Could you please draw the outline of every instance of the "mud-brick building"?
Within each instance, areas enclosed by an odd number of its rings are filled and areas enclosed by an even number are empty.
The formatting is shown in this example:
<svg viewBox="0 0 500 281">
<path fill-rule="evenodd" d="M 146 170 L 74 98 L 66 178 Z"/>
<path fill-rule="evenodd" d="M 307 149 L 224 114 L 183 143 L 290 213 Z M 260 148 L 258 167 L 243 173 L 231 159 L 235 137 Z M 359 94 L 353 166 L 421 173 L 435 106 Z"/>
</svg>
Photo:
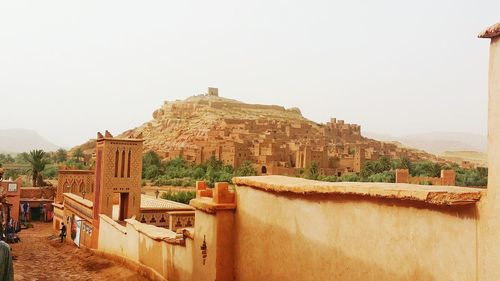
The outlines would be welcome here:
<svg viewBox="0 0 500 281">
<path fill-rule="evenodd" d="M 64 221 L 69 231 L 68 240 L 72 240 L 78 245 L 97 248 L 99 232 L 99 216 L 104 214 L 118 223 L 124 223 L 124 219 L 135 218 L 144 223 L 175 230 L 179 228 L 190 227 L 194 224 L 194 208 L 187 205 L 156 198 L 141 194 L 142 158 L 142 139 L 117 139 L 108 132 L 103 136 L 99 132 L 96 147 L 96 161 L 95 170 L 90 171 L 61 168 L 54 204 L 54 217 L 53 224 L 54 230 L 58 231 Z"/>
<path fill-rule="evenodd" d="M 6 223 L 11 219 L 15 221 L 19 221 L 20 215 L 20 204 L 21 190 L 22 180 L 23 179 L 19 178 L 15 181 L 7 180 L 0 180 L 0 197 L 6 198 L 2 204 L 2 209 L 1 209 L 3 217 L 3 222 Z"/>
</svg>

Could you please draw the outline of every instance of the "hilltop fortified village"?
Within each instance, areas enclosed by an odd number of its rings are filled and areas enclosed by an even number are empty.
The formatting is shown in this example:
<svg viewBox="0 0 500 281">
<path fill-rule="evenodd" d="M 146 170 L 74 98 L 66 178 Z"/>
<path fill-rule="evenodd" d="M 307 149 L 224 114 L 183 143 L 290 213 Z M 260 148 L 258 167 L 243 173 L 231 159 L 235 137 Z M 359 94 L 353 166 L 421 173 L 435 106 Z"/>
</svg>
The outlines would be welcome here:
<svg viewBox="0 0 500 281">
<path fill-rule="evenodd" d="M 411 160 L 424 159 L 438 160 L 435 156 L 419 151 L 403 148 L 395 144 L 376 141 L 361 136 L 361 127 L 356 124 L 349 124 L 333 118 L 327 124 L 318 124 L 304 118 L 298 108 L 286 109 L 281 106 L 247 104 L 237 101 L 220 97 L 218 88 L 209 88 L 207 94 L 191 97 L 183 101 L 166 102 L 162 107 L 153 113 L 154 119 L 135 129 L 126 132 L 119 137 L 127 137 L 143 133 L 145 149 L 158 152 L 164 159 L 169 160 L 181 157 L 190 162 L 197 164 L 203 163 L 212 156 L 234 167 L 238 167 L 245 161 L 250 161 L 260 174 L 283 175 L 296 175 L 302 170 L 309 167 L 315 161 L 324 175 L 339 175 L 350 172 L 359 172 L 364 161 L 369 160 L 376 160 L 383 156 L 394 159 L 406 156 Z M 92 142 L 83 146 L 90 152 L 94 143 Z"/>
</svg>

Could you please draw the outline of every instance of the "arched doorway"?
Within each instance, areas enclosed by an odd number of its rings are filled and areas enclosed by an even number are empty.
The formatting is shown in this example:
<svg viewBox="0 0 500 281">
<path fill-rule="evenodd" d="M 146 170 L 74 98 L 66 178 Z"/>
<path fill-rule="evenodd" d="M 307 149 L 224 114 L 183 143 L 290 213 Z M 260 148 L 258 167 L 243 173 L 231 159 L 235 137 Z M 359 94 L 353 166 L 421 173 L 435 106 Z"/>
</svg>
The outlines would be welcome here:
<svg viewBox="0 0 500 281">
<path fill-rule="evenodd" d="M 267 175 L 267 167 L 266 166 L 262 166 L 261 170 L 261 174 L 263 175 Z"/>
</svg>

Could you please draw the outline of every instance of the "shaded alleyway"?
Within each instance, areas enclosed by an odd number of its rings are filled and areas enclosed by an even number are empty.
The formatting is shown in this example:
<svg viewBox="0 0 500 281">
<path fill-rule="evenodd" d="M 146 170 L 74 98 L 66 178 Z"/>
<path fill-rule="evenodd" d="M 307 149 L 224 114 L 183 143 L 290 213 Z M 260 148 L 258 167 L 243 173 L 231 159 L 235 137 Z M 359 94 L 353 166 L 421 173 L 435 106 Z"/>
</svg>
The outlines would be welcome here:
<svg viewBox="0 0 500 281">
<path fill-rule="evenodd" d="M 21 243 L 12 244 L 13 253 L 17 260 L 14 260 L 15 281 L 21 281 L 28 280 L 32 281 L 37 280 L 69 280 L 73 281 L 84 280 L 140 280 L 147 281 L 147 279 L 126 268 L 122 265 L 95 255 L 91 252 L 80 249 L 73 245 L 69 244 L 62 244 L 55 240 L 52 231 L 52 224 L 49 223 L 45 224 L 37 223 L 33 229 L 24 230 L 20 232 Z"/>
</svg>

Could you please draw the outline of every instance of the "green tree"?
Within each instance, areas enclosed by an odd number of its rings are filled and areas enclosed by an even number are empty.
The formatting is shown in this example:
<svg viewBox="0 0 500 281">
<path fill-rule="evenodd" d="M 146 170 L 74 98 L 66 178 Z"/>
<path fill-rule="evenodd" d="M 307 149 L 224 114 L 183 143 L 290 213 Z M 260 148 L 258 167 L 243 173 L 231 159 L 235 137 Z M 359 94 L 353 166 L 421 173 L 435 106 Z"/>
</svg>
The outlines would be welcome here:
<svg viewBox="0 0 500 281">
<path fill-rule="evenodd" d="M 206 170 L 205 179 L 208 185 L 213 187 L 216 182 L 231 182 L 233 176 L 234 170 L 231 165 L 226 165 L 220 160 L 216 160 L 215 156 L 211 156 L 204 164 L 206 166 Z"/>
<path fill-rule="evenodd" d="M 413 165 L 412 163 L 407 157 L 403 156 L 401 158 L 395 161 L 394 166 L 395 169 L 407 169 L 411 172 L 413 169 Z"/>
<path fill-rule="evenodd" d="M 394 183 L 395 181 L 395 171 L 391 170 L 392 171 L 385 171 L 380 173 L 374 174 L 370 176 L 366 179 L 366 181 L 371 182 L 379 182 Z"/>
<path fill-rule="evenodd" d="M 387 156 L 383 156 L 378 160 L 380 167 L 380 172 L 387 171 L 391 170 L 392 168 L 392 164 L 390 160 Z"/>
<path fill-rule="evenodd" d="M 317 180 L 319 176 L 319 165 L 317 161 L 311 161 L 311 162 L 308 168 L 307 166 L 306 173 L 306 178 L 310 179 Z"/>
<path fill-rule="evenodd" d="M 64 165 L 68 167 L 74 167 L 75 169 L 84 170 L 89 168 L 89 167 L 85 165 L 81 162 L 80 162 L 75 159 L 68 159 L 68 160 L 64 162 Z"/>
<path fill-rule="evenodd" d="M 251 161 L 245 160 L 239 168 L 235 170 L 235 176 L 241 177 L 248 176 L 255 176 L 257 175 L 257 171 L 254 169 Z"/>
<path fill-rule="evenodd" d="M 24 153 L 20 153 L 15 156 L 15 163 L 18 164 L 28 164 L 28 162 L 26 160 L 27 156 L 28 158 L 28 153 L 26 152 L 22 152 Z"/>
<path fill-rule="evenodd" d="M 143 156 L 142 176 L 145 180 L 146 179 L 152 180 L 158 177 L 161 173 L 162 164 L 159 156 L 156 152 L 152 151 L 147 151 Z"/>
<path fill-rule="evenodd" d="M 43 177 L 44 178 L 51 179 L 55 179 L 58 175 L 58 170 L 59 170 L 57 166 L 48 166 L 45 170 L 41 172 L 41 174 Z"/>
<path fill-rule="evenodd" d="M 67 151 L 65 149 L 61 148 L 57 150 L 55 154 L 55 162 L 58 163 L 62 163 L 68 160 L 67 157 Z"/>
<path fill-rule="evenodd" d="M 466 169 L 455 167 L 456 179 L 456 185 L 460 186 L 479 187 L 487 187 L 487 180 L 488 172 L 487 168 L 480 167 L 473 169 Z"/>
<path fill-rule="evenodd" d="M 26 162 L 30 164 L 30 168 L 28 170 L 32 177 L 32 182 L 34 187 L 38 186 L 40 182 L 39 176 L 40 178 L 41 174 L 40 173 L 44 171 L 45 167 L 48 162 L 48 160 L 46 157 L 46 153 L 42 150 L 33 150 L 28 153 L 24 154 L 23 154 Z"/>
<path fill-rule="evenodd" d="M 150 150 L 143 155 L 143 166 L 149 166 L 153 165 L 159 167 L 161 164 L 161 160 L 159 155 L 155 152 Z"/>
<path fill-rule="evenodd" d="M 83 151 L 81 147 L 77 147 L 73 153 L 73 157 L 76 161 L 81 163 L 84 157 L 84 155 Z"/>
<path fill-rule="evenodd" d="M 424 160 L 415 163 L 412 170 L 409 173 L 413 176 L 436 177 L 440 177 L 442 166 L 441 164 L 432 162 L 430 161 Z"/>
<path fill-rule="evenodd" d="M 0 154 L 0 164 L 7 164 L 14 163 L 15 161 L 15 159 L 9 154 Z"/>
</svg>

